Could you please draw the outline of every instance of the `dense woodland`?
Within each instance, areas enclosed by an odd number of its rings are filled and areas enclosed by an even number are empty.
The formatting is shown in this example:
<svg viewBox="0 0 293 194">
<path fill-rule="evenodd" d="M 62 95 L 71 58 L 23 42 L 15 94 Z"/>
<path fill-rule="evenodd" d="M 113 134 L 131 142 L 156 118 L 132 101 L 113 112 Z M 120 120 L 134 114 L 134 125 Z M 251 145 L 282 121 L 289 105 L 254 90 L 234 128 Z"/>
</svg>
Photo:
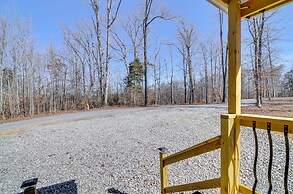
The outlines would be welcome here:
<svg viewBox="0 0 293 194">
<path fill-rule="evenodd" d="M 154 0 L 140 0 L 144 3 L 139 12 L 120 19 L 119 10 L 124 1 L 120 0 L 108 0 L 104 7 L 96 0 L 88 0 L 92 11 L 92 17 L 81 21 L 73 28 L 64 25 L 62 29 L 64 41 L 63 49 L 56 49 L 52 43 L 45 52 L 38 52 L 33 36 L 31 21 L 26 19 L 16 18 L 12 20 L 0 15 L 0 115 L 1 119 L 20 116 L 32 116 L 44 113 L 54 113 L 60 111 L 87 109 L 118 105 L 122 106 L 211 103 L 225 102 L 227 95 L 227 54 L 229 50 L 227 42 L 226 16 L 219 10 L 217 32 L 213 38 L 208 38 L 204 41 L 200 39 L 194 24 L 189 23 L 183 19 L 172 15 L 166 8 L 157 9 Z M 242 98 L 257 98 L 257 106 L 261 107 L 262 98 L 267 98 L 293 96 L 293 72 L 292 67 L 285 71 L 278 53 L 282 52 L 276 46 L 279 39 L 279 32 L 269 21 L 274 17 L 275 12 L 245 21 L 249 37 L 243 41 L 250 53 L 243 56 L 242 81 Z M 178 29 L 174 32 L 177 38 L 167 42 L 158 40 L 156 45 L 150 43 L 149 39 L 152 35 L 152 26 L 154 21 L 159 22 L 171 22 Z M 174 62 L 174 56 L 180 57 L 180 64 Z M 116 68 L 118 64 L 122 68 Z M 116 30 L 118 27 L 123 30 Z"/>
</svg>

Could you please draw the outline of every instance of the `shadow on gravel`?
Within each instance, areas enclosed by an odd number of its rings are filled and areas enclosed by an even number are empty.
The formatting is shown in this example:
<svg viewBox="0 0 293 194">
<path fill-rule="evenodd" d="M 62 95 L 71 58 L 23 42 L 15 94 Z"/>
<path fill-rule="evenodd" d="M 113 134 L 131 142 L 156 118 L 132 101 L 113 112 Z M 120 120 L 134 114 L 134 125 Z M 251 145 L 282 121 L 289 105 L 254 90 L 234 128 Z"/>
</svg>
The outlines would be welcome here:
<svg viewBox="0 0 293 194">
<path fill-rule="evenodd" d="M 127 194 L 129 193 L 125 193 L 118 190 L 114 188 L 110 188 L 109 190 L 108 188 L 108 193 L 115 194 Z"/>
<path fill-rule="evenodd" d="M 65 182 L 56 184 L 49 186 L 37 189 L 38 193 L 39 194 L 77 194 L 77 186 L 75 182 L 75 180 L 70 180 Z M 24 192 L 20 193 L 18 194 L 24 194 Z"/>
</svg>

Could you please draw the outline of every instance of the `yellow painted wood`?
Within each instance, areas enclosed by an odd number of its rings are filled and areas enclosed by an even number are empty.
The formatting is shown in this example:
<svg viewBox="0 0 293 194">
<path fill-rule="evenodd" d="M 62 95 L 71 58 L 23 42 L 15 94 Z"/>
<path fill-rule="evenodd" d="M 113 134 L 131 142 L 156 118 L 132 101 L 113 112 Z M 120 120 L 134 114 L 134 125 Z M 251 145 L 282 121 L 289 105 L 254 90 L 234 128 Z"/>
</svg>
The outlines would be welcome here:
<svg viewBox="0 0 293 194">
<path fill-rule="evenodd" d="M 167 165 L 181 161 L 198 155 L 212 151 L 220 148 L 221 146 L 221 136 L 217 136 L 217 137 L 211 139 L 196 145 L 181 151 L 172 155 L 168 156 L 167 157 L 163 159 L 165 163 L 165 165 Z"/>
<path fill-rule="evenodd" d="M 253 127 L 252 126 L 252 122 L 255 121 L 256 121 L 256 127 L 260 129 L 267 129 L 267 122 L 270 122 L 271 124 L 271 131 L 284 132 L 284 125 L 288 125 L 288 132 L 289 134 L 293 134 L 293 118 L 272 117 L 268 116 L 256 115 L 244 114 L 240 114 L 242 115 L 237 115 L 237 120 L 239 120 L 241 126 Z"/>
<path fill-rule="evenodd" d="M 174 186 L 172 186 L 165 188 L 166 193 L 181 192 L 186 191 L 201 190 L 205 189 L 220 188 L 220 178 L 218 178 L 216 179 L 209 180 L 198 182 L 197 182 L 186 184 Z"/>
<path fill-rule="evenodd" d="M 236 119 L 234 119 L 235 123 L 234 124 L 234 132 L 235 130 L 234 139 L 234 153 L 233 157 L 234 173 L 234 180 L 236 193 L 238 193 L 239 189 L 240 179 L 240 122 Z"/>
<path fill-rule="evenodd" d="M 164 162 L 164 158 L 167 157 L 167 154 L 160 153 L 160 166 L 161 182 L 161 194 L 166 194 L 165 189 L 167 186 L 168 188 L 168 182 L 167 167 Z"/>
<path fill-rule="evenodd" d="M 228 114 L 241 114 L 241 14 L 239 0 L 230 0 L 228 6 L 228 23 L 229 27 L 228 32 L 229 57 L 228 72 Z"/>
<path fill-rule="evenodd" d="M 226 13 L 228 13 L 228 5 L 227 0 L 207 0 L 207 1 L 222 11 Z"/>
<path fill-rule="evenodd" d="M 250 18 L 256 16 L 264 11 L 266 12 L 277 8 L 285 5 L 286 4 L 293 2 L 293 0 L 250 0 L 242 4 L 241 5 L 241 17 Z"/>
<path fill-rule="evenodd" d="M 239 189 L 239 180 L 240 158 L 240 122 L 236 120 L 236 115 L 241 113 L 241 17 L 240 2 L 242 1 L 236 0 L 228 0 L 228 39 L 229 53 L 228 76 L 228 115 L 222 116 L 221 119 L 221 176 L 221 194 L 234 194 L 238 193 Z"/>
<path fill-rule="evenodd" d="M 236 114 L 227 114 L 221 116 L 221 194 L 234 194 L 238 193 L 239 189 L 239 179 L 240 147 L 240 129 L 239 122 L 236 121 Z"/>
<path fill-rule="evenodd" d="M 240 184 L 239 188 L 239 192 L 243 194 L 252 194 L 252 189 L 245 186 L 241 184 Z M 259 194 L 261 193 L 256 191 L 256 192 L 254 193 Z"/>
</svg>

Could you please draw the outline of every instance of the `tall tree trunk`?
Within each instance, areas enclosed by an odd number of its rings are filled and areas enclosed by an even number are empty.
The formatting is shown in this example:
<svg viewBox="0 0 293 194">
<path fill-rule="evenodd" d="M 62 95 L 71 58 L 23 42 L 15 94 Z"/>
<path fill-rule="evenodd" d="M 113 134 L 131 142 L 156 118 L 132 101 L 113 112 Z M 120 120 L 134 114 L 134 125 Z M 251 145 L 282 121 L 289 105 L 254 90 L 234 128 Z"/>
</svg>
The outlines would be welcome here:
<svg viewBox="0 0 293 194">
<path fill-rule="evenodd" d="M 269 101 L 270 99 L 275 97 L 275 93 L 274 78 L 274 68 L 272 60 L 272 56 L 271 43 L 269 32 L 269 29 L 267 29 L 266 36 L 267 43 L 267 47 L 269 62 L 269 71 L 268 88 L 269 86 L 268 91 L 268 95 Z"/>
<path fill-rule="evenodd" d="M 91 0 L 91 5 L 93 10 L 95 14 L 95 19 L 93 19 L 93 21 L 95 29 L 97 41 L 97 47 L 96 45 L 97 53 L 98 56 L 97 57 L 94 53 L 93 56 L 95 56 L 97 70 L 98 74 L 99 84 L 99 92 L 100 100 L 99 98 L 100 103 L 103 103 L 104 101 L 104 59 L 103 61 L 104 55 L 102 47 L 101 39 L 100 14 L 100 6 L 97 0 Z"/>
<path fill-rule="evenodd" d="M 182 60 L 184 61 L 182 61 L 183 65 L 183 71 L 184 85 L 184 104 L 187 104 L 187 65 L 185 57 L 185 55 Z"/>
<path fill-rule="evenodd" d="M 227 58 L 228 48 L 228 44 L 226 45 L 225 54 L 224 56 L 224 49 L 223 32 L 223 15 L 224 15 L 222 11 L 219 10 L 220 28 L 220 36 L 221 54 L 221 60 L 222 78 L 222 102 L 225 102 L 226 100 L 226 89 L 227 71 Z"/>
<path fill-rule="evenodd" d="M 40 63 L 40 56 L 38 56 L 37 63 L 37 114 L 39 115 L 41 112 L 41 73 L 40 68 L 41 70 Z"/>
<path fill-rule="evenodd" d="M 208 64 L 207 53 L 206 55 L 207 51 L 206 47 L 202 44 L 202 51 L 204 63 L 204 78 L 205 94 L 205 102 L 207 105 L 208 101 L 208 93 L 209 89 L 208 74 Z"/>
<path fill-rule="evenodd" d="M 153 17 L 150 16 L 151 14 L 153 2 L 153 0 L 145 0 L 145 5 L 143 23 L 143 28 L 142 26 L 143 34 L 143 47 L 144 59 L 143 63 L 144 67 L 144 75 L 145 79 L 144 81 L 145 95 L 144 102 L 145 106 L 148 106 L 148 77 L 147 79 L 148 72 L 148 68 L 147 49 L 148 49 L 147 46 L 148 30 L 151 23 L 157 19 L 169 20 L 167 17 L 168 14 L 163 12 L 158 14 Z"/>
<path fill-rule="evenodd" d="M 28 76 L 29 74 L 28 79 L 29 85 L 28 89 L 29 95 L 29 113 L 31 117 L 34 115 L 34 76 L 33 72 L 34 74 L 33 61 L 33 51 L 31 47 L 30 49 L 29 54 L 28 69 L 29 67 L 28 72 Z"/>
<path fill-rule="evenodd" d="M 260 60 L 257 58 L 259 57 L 258 53 L 258 49 L 259 49 L 257 44 L 256 42 L 254 46 L 255 52 L 254 51 L 255 59 L 255 82 L 256 98 L 256 106 L 260 108 L 261 106 L 261 101 L 260 97 L 261 93 L 260 86 Z"/>
<path fill-rule="evenodd" d="M 210 50 L 210 71 L 211 87 L 211 101 L 209 102 L 213 103 L 215 98 L 214 95 L 215 97 L 214 88 L 214 82 L 213 67 L 213 60 L 214 56 L 213 51 L 213 47 L 211 47 Z"/>
<path fill-rule="evenodd" d="M 255 82 L 256 100 L 256 106 L 260 108 L 261 108 L 262 104 L 262 67 L 262 58 L 263 34 L 264 28 L 265 18 L 264 14 L 260 14 L 262 15 L 257 18 L 252 18 L 252 22 L 248 22 L 248 28 L 253 40 L 254 52 L 254 74 Z"/>
<path fill-rule="evenodd" d="M 171 71 L 170 86 L 170 100 L 171 104 L 174 104 L 174 92 L 173 89 L 174 91 L 174 86 L 172 85 L 174 85 L 173 81 L 174 73 L 173 68 L 173 64 L 172 62 L 172 66 L 171 69 L 172 67 Z"/>
<path fill-rule="evenodd" d="M 109 83 L 109 78 L 110 74 L 109 69 L 110 53 L 109 54 L 110 45 L 110 41 L 111 21 L 110 22 L 111 18 L 112 4 L 112 0 L 107 0 L 107 21 L 106 44 L 106 55 L 105 72 L 105 79 L 104 81 L 105 85 L 105 89 L 104 106 L 108 106 L 108 101 Z"/>
<path fill-rule="evenodd" d="M 193 25 L 188 25 L 183 21 L 181 21 L 181 25 L 177 30 L 178 35 L 178 39 L 180 42 L 182 46 L 182 51 L 180 51 L 183 57 L 185 58 L 185 51 L 186 53 L 186 62 L 187 68 L 186 68 L 189 78 L 189 94 L 190 98 L 189 100 L 191 104 L 195 103 L 195 83 L 193 75 L 192 56 L 196 39 L 196 35 L 195 28 Z"/>
<path fill-rule="evenodd" d="M 106 106 L 110 105 L 108 103 L 109 90 L 110 72 L 109 66 L 110 58 L 110 38 L 111 28 L 117 17 L 118 12 L 121 4 L 122 0 L 119 0 L 118 7 L 117 5 L 116 11 L 114 16 L 112 16 L 112 8 L 114 3 L 113 0 L 107 0 L 107 26 L 106 31 L 107 29 L 106 36 L 106 57 L 105 70 L 104 85 L 105 89 L 104 105 Z"/>
<path fill-rule="evenodd" d="M 147 74 L 148 70 L 147 53 L 147 25 L 145 24 L 143 28 L 143 42 L 144 52 L 143 50 L 144 56 L 144 63 L 143 61 L 144 67 L 144 84 L 145 94 L 144 98 L 145 96 L 144 103 L 146 107 L 148 104 L 148 85 Z M 148 21 L 143 22 L 145 23 Z M 148 18 L 144 19 L 147 20 L 147 19 Z"/>
<path fill-rule="evenodd" d="M 262 83 L 262 72 L 263 68 L 262 59 L 262 53 L 263 39 L 264 23 L 265 21 L 264 14 L 262 14 L 261 19 L 261 21 L 259 29 L 259 38 L 258 47 L 258 51 L 257 55 L 258 54 L 259 76 L 259 94 L 260 104 L 264 103 L 263 102 L 263 95 L 262 88 L 263 90 Z"/>
<path fill-rule="evenodd" d="M 3 97 L 3 60 L 4 54 L 3 43 L 2 41 L 4 40 L 1 40 L 2 47 L 0 51 L 0 113 L 3 120 L 5 117 L 5 115 L 3 107 L 4 102 Z"/>
<path fill-rule="evenodd" d="M 7 24 L 5 19 L 3 18 L 1 18 L 0 22 L 0 34 L 1 32 L 0 37 L 0 115 L 2 118 L 3 120 L 5 117 L 4 109 L 3 88 L 3 76 L 4 62 L 4 58 L 6 50 L 7 42 Z"/>
<path fill-rule="evenodd" d="M 192 65 L 191 52 L 190 47 L 187 47 L 187 62 L 189 75 L 189 79 L 190 93 L 190 103 L 193 104 L 195 103 L 195 88 L 193 76 L 193 69 Z"/>
</svg>

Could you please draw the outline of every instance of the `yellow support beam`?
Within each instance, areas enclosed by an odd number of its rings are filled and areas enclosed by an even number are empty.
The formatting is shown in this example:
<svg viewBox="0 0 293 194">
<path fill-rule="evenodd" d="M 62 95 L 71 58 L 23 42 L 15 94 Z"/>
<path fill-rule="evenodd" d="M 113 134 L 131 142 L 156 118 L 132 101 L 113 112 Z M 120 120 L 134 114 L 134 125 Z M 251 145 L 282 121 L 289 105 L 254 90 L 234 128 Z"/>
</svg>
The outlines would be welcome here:
<svg viewBox="0 0 293 194">
<path fill-rule="evenodd" d="M 220 148 L 221 146 L 221 136 L 217 136 L 217 137 L 211 139 L 196 145 L 181 151 L 172 155 L 168 156 L 163 159 L 165 165 L 167 165 L 181 161 L 198 155 L 212 151 Z"/>
<path fill-rule="evenodd" d="M 241 14 L 239 0 L 230 0 L 228 6 L 228 22 L 229 26 L 228 33 L 229 60 L 228 69 L 228 114 L 241 114 Z"/>
<path fill-rule="evenodd" d="M 239 188 L 239 192 L 243 194 L 252 194 L 252 189 L 249 188 L 241 184 L 240 184 Z M 255 194 L 260 194 L 260 192 L 255 192 Z"/>
<path fill-rule="evenodd" d="M 180 192 L 187 191 L 201 190 L 205 189 L 220 188 L 220 178 L 215 179 L 209 180 L 198 182 L 197 182 L 186 184 L 174 186 L 172 186 L 165 188 L 165 192 L 168 193 Z"/>
<path fill-rule="evenodd" d="M 269 10 L 275 9 L 289 3 L 293 2 L 293 0 L 250 0 L 242 4 L 241 5 L 241 17 L 248 18 L 256 16 L 261 13 L 264 12 L 271 11 Z"/>
<path fill-rule="evenodd" d="M 267 130 L 267 123 L 270 122 L 271 124 L 271 131 L 284 132 L 284 125 L 288 125 L 288 132 L 289 134 L 293 134 L 293 119 L 291 118 L 274 117 L 257 115 L 243 114 L 239 114 L 241 115 L 237 115 L 237 120 L 239 120 L 241 126 L 243 126 L 252 127 L 253 123 L 251 122 L 256 121 L 256 128 L 263 129 Z"/>
<path fill-rule="evenodd" d="M 237 194 L 239 190 L 239 184 L 240 152 L 240 128 L 239 123 L 236 119 L 236 114 L 226 114 L 221 116 L 221 194 Z"/>
</svg>

